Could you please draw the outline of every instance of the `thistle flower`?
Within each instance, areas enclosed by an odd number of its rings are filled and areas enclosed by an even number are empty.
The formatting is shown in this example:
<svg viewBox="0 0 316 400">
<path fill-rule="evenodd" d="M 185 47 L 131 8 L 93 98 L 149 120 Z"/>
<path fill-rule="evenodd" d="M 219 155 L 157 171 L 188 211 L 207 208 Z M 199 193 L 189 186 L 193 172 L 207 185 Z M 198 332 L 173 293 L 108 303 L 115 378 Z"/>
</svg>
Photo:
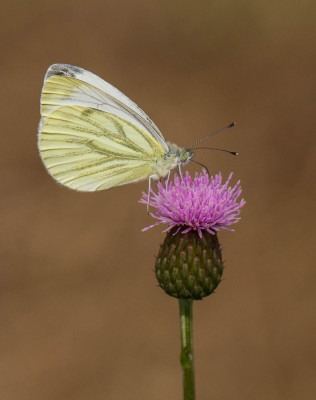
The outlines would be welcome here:
<svg viewBox="0 0 316 400">
<path fill-rule="evenodd" d="M 193 180 L 188 172 L 181 178 L 176 174 L 173 182 L 169 182 L 166 186 L 161 183 L 157 184 L 158 192 L 150 191 L 149 205 L 155 208 L 155 212 L 150 214 L 158 221 L 154 224 L 143 229 L 145 231 L 159 224 L 169 224 L 164 232 L 169 231 L 156 258 L 155 271 L 160 287 L 170 296 L 187 300 L 199 300 L 211 294 L 220 283 L 223 270 L 223 264 L 220 247 L 216 233 L 221 229 L 234 230 L 230 227 L 239 220 L 240 210 L 246 202 L 242 199 L 238 202 L 241 192 L 239 180 L 233 187 L 229 186 L 232 176 L 232 172 L 224 184 L 220 173 L 210 178 L 204 169 L 200 174 L 196 173 Z M 148 204 L 148 194 L 144 193 L 140 203 Z"/>
<path fill-rule="evenodd" d="M 175 173 L 174 182 L 169 182 L 166 188 L 160 181 L 157 186 L 158 190 L 157 194 L 151 189 L 149 205 L 157 210 L 150 215 L 159 221 L 143 229 L 145 231 L 159 224 L 167 224 L 170 226 L 163 232 L 168 231 L 174 227 L 178 227 L 175 233 L 181 230 L 183 234 L 195 229 L 201 239 L 203 231 L 214 234 L 221 229 L 234 230 L 230 227 L 239 220 L 240 209 L 244 206 L 245 202 L 243 199 L 238 202 L 241 192 L 240 181 L 237 182 L 233 188 L 228 186 L 231 180 L 233 174 L 231 173 L 225 183 L 222 183 L 221 172 L 210 178 L 204 169 L 200 174 L 196 173 L 193 180 L 188 172 L 184 175 L 182 179 Z M 144 204 L 148 204 L 148 194 L 143 192 L 143 196 L 140 202 Z"/>
<path fill-rule="evenodd" d="M 195 385 L 193 355 L 193 330 L 192 326 L 193 314 L 193 300 L 200 300 L 214 292 L 221 280 L 223 272 L 223 264 L 221 250 L 217 236 L 217 232 L 221 229 L 233 230 L 231 226 L 239 220 L 240 211 L 246 202 L 242 199 L 238 200 L 241 194 L 241 188 L 239 180 L 233 187 L 229 186 L 232 176 L 232 172 L 223 184 L 220 172 L 214 177 L 210 177 L 204 169 L 200 174 L 196 173 L 193 180 L 187 171 L 183 178 L 175 174 L 174 181 L 166 184 L 158 183 L 158 192 L 143 193 L 140 202 L 150 206 L 156 210 L 151 214 L 158 222 L 143 229 L 145 231 L 157 225 L 164 224 L 168 225 L 164 231 L 168 232 L 156 258 L 155 273 L 160 287 L 169 295 L 179 299 L 180 316 L 181 350 L 180 360 L 183 372 L 183 392 L 185 400 L 195 400 Z"/>
</svg>

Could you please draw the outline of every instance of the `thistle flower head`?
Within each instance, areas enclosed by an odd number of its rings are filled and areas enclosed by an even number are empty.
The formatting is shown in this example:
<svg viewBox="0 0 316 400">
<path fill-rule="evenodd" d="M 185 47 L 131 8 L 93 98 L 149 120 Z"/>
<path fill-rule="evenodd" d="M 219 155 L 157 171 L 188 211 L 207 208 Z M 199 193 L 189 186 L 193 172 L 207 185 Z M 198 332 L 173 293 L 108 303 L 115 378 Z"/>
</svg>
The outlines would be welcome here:
<svg viewBox="0 0 316 400">
<path fill-rule="evenodd" d="M 181 178 L 176 173 L 174 177 L 174 182 L 170 181 L 166 186 L 160 182 L 157 184 L 158 191 L 156 194 L 152 189 L 150 193 L 149 205 L 156 210 L 151 214 L 157 221 L 156 223 L 143 229 L 145 231 L 159 224 L 166 224 L 170 225 L 164 231 L 168 231 L 174 227 L 179 227 L 175 232 L 176 234 L 180 229 L 184 234 L 192 230 L 196 231 L 201 239 L 203 230 L 213 235 L 221 229 L 234 230 L 230 227 L 239 220 L 240 209 L 244 206 L 245 202 L 242 198 L 239 202 L 238 200 L 241 194 L 240 180 L 233 187 L 229 186 L 232 176 L 232 172 L 224 184 L 222 180 L 221 172 L 211 178 L 204 169 L 200 174 L 196 173 L 193 180 L 188 172 Z M 140 202 L 144 204 L 148 204 L 148 194 L 144 192 Z"/>
</svg>

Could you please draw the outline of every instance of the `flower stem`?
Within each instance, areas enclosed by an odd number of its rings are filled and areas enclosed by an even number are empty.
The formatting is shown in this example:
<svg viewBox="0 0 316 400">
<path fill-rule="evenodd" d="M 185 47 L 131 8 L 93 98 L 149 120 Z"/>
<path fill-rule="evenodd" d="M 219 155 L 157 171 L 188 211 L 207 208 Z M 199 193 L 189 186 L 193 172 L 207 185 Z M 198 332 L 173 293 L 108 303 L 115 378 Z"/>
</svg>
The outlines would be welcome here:
<svg viewBox="0 0 316 400">
<path fill-rule="evenodd" d="M 183 372 L 183 400 L 195 400 L 195 380 L 194 376 L 193 353 L 193 346 L 192 323 L 192 317 L 193 301 L 189 300 L 179 299 L 180 313 L 180 321 L 181 343 L 181 352 L 180 361 L 182 366 Z"/>
</svg>

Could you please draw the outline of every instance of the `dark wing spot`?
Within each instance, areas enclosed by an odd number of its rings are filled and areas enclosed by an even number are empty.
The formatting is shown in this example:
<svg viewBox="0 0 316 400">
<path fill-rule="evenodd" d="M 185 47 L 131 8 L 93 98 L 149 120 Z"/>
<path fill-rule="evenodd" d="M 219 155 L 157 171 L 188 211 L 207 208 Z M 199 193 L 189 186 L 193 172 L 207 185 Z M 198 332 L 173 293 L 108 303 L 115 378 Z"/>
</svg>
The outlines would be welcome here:
<svg viewBox="0 0 316 400">
<path fill-rule="evenodd" d="M 57 64 L 53 66 L 49 72 L 47 78 L 48 78 L 55 75 L 68 77 L 75 78 L 77 75 L 82 73 L 82 69 L 78 67 L 66 64 Z"/>
<path fill-rule="evenodd" d="M 81 112 L 81 114 L 83 117 L 87 117 L 92 114 L 92 113 L 96 111 L 97 110 L 95 110 L 91 108 L 86 108 L 85 110 Z"/>
</svg>

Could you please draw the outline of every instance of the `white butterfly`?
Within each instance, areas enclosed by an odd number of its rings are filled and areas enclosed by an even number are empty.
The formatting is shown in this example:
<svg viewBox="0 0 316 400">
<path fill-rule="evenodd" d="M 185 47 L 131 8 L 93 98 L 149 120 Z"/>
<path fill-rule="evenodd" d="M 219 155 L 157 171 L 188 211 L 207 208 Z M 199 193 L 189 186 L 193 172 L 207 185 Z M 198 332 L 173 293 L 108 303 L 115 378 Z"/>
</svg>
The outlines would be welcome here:
<svg viewBox="0 0 316 400">
<path fill-rule="evenodd" d="M 149 178 L 149 186 L 151 179 L 157 179 L 167 176 L 173 168 L 188 163 L 194 154 L 192 150 L 179 147 L 172 143 L 166 142 L 158 128 L 144 112 L 132 101 L 117 89 L 97 76 L 79 67 L 63 64 L 55 64 L 50 66 L 45 76 L 41 99 L 41 117 L 38 142 L 41 157 L 49 173 L 60 183 L 70 188 L 81 191 L 97 191 Z"/>
</svg>

